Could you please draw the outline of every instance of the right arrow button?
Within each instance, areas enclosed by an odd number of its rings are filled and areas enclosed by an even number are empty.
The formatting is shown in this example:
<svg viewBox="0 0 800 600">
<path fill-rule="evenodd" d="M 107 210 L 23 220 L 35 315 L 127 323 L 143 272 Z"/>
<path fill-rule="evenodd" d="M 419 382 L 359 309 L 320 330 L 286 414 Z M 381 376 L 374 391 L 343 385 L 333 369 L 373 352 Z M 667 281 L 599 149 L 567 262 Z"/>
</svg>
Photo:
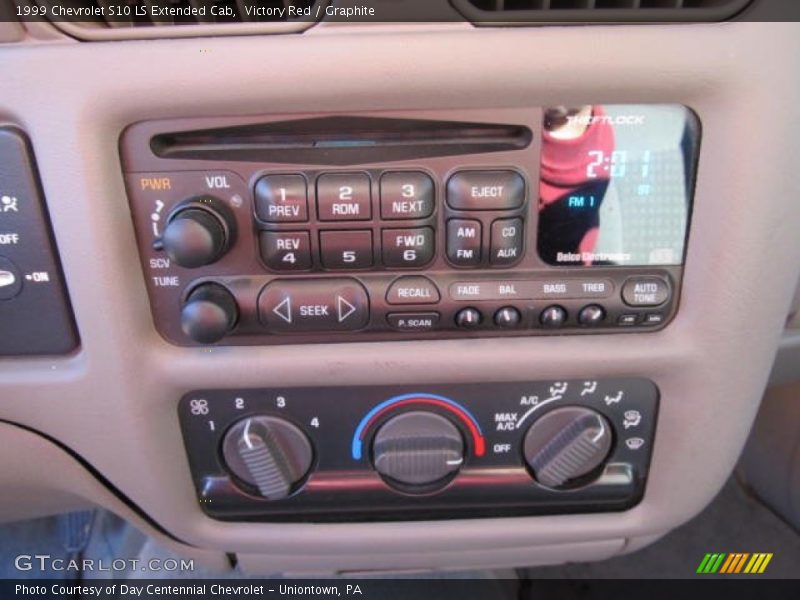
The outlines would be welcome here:
<svg viewBox="0 0 800 600">
<path fill-rule="evenodd" d="M 267 330 L 273 333 L 295 333 L 306 332 L 347 331 L 357 330 L 365 327 L 369 319 L 369 301 L 366 289 L 357 281 L 350 278 L 325 278 L 327 279 L 274 280 L 265 286 L 260 294 L 258 303 L 260 320 Z"/>
</svg>

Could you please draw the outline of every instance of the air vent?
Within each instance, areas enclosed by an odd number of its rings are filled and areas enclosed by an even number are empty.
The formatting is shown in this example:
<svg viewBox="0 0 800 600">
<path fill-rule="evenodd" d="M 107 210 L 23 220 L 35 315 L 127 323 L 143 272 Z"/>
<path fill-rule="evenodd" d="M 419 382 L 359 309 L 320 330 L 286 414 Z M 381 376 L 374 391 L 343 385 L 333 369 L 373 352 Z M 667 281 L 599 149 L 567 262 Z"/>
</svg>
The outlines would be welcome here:
<svg viewBox="0 0 800 600">
<path fill-rule="evenodd" d="M 327 5 L 328 0 L 35 0 L 39 5 L 48 6 L 48 15 L 53 24 L 66 33 L 77 38 L 90 41 L 259 34 L 299 32 L 311 27 L 325 11 L 319 8 Z"/>
<path fill-rule="evenodd" d="M 650 22 L 710 22 L 727 20 L 744 9 L 753 0 L 451 0 L 454 7 L 476 25 L 510 25 L 564 23 L 589 23 L 600 22 L 607 23 Z"/>
</svg>

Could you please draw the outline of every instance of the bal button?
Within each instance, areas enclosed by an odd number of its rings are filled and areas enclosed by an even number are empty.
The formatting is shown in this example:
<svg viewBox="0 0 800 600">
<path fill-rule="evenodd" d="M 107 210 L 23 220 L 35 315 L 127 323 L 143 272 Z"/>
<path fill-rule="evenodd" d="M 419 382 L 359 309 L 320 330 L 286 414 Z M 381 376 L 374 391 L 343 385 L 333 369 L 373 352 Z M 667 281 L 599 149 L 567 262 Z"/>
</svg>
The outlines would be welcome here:
<svg viewBox="0 0 800 600">
<path fill-rule="evenodd" d="M 494 321 L 497 326 L 504 328 L 513 328 L 518 326 L 521 321 L 521 314 L 515 307 L 509 306 L 498 309 L 494 316 Z"/>
</svg>

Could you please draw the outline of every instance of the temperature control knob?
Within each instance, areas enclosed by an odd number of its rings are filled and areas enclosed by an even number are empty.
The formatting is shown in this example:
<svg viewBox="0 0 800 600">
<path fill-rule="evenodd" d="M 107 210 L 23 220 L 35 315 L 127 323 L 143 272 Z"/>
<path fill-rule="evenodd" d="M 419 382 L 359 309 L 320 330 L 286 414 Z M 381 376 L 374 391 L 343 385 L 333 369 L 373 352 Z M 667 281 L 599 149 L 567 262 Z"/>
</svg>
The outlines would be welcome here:
<svg viewBox="0 0 800 600">
<path fill-rule="evenodd" d="M 203 283 L 193 289 L 187 298 L 181 313 L 181 324 L 183 332 L 196 342 L 207 344 L 217 342 L 232 330 L 238 319 L 238 309 L 236 301 L 230 292 L 224 286 L 214 283 Z"/>
<path fill-rule="evenodd" d="M 612 441 L 612 432 L 610 424 L 602 415 L 595 411 L 584 407 L 565 407 L 550 412 L 535 421 L 526 434 L 523 447 L 524 457 L 531 470 L 536 481 L 545 486 L 553 488 L 563 488 L 596 470 L 605 460 L 610 452 Z"/>
<path fill-rule="evenodd" d="M 449 420 L 435 413 L 424 411 L 416 411 L 401 414 L 390 419 L 377 431 L 372 444 L 374 469 L 393 483 L 398 484 L 400 488 L 409 491 L 429 491 L 446 483 L 461 467 L 464 457 L 464 442 L 458 428 Z"/>
<path fill-rule="evenodd" d="M 294 491 L 295 485 L 305 478 L 312 464 L 313 450 L 310 442 L 306 436 L 298 427 L 283 419 L 269 416 L 255 416 L 240 420 L 229 429 L 223 440 L 223 457 L 228 468 L 236 477 L 257 489 L 260 495 L 270 500 L 275 500 L 287 497 Z"/>
<path fill-rule="evenodd" d="M 233 219 L 226 207 L 216 198 L 202 197 L 181 204 L 169 216 L 160 244 L 173 262 L 185 268 L 196 268 L 213 263 L 223 256 L 228 249 L 232 240 Z"/>
</svg>

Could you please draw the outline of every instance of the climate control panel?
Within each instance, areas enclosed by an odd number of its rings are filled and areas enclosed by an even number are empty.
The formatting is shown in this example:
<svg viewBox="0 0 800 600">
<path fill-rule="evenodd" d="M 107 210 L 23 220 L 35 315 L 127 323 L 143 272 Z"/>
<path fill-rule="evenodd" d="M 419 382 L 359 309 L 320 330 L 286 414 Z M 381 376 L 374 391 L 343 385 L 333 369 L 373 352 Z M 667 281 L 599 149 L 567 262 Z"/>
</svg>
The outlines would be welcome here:
<svg viewBox="0 0 800 600">
<path fill-rule="evenodd" d="M 653 443 L 659 392 L 652 382 L 642 379 L 585 380 L 466 385 L 378 386 L 195 391 L 184 396 L 179 405 L 180 420 L 200 506 L 209 516 L 224 520 L 319 521 L 409 519 L 561 513 L 623 510 L 636 504 L 644 492 Z"/>
</svg>

